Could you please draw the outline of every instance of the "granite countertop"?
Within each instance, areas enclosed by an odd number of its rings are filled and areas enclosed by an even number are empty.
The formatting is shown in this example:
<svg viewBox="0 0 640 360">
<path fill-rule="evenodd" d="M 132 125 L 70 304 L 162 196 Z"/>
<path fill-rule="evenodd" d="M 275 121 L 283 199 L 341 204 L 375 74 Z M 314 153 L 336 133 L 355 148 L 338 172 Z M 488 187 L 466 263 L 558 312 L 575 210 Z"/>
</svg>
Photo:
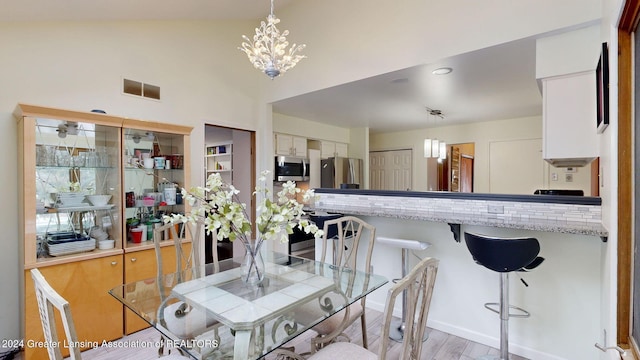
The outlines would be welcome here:
<svg viewBox="0 0 640 360">
<path fill-rule="evenodd" d="M 602 225 L 601 212 L 601 199 L 596 197 L 559 196 L 549 195 L 517 195 L 435 192 L 389 191 L 343 189 L 315 189 L 319 198 L 315 204 L 315 209 L 319 210 L 366 216 L 378 216 L 414 220 L 421 220 L 460 224 L 501 227 L 506 228 L 597 236 L 606 241 L 609 231 Z"/>
</svg>

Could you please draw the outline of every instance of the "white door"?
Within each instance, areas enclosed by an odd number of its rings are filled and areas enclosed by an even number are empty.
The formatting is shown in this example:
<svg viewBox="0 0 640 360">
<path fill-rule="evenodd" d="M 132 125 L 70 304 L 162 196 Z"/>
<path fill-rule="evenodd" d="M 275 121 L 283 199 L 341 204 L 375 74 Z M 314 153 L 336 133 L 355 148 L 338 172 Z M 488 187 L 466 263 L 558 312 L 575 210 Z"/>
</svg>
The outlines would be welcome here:
<svg viewBox="0 0 640 360">
<path fill-rule="evenodd" d="M 394 150 L 390 151 L 382 151 L 370 152 L 370 188 L 378 190 L 410 190 L 412 187 L 412 150 Z"/>
<path fill-rule="evenodd" d="M 525 139 L 523 140 L 498 141 L 490 142 L 489 148 L 490 182 L 490 193 L 517 194 L 533 194 L 536 189 L 543 188 L 544 182 L 544 170 L 546 163 L 542 158 L 542 139 Z"/>
</svg>

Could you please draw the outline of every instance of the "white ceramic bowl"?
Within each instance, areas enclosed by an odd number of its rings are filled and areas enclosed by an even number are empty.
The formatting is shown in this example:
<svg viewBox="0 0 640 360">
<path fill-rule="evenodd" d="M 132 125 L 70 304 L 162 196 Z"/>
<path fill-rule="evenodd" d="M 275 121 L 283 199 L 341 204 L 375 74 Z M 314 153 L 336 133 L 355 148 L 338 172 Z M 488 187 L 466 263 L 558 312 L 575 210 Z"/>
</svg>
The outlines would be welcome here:
<svg viewBox="0 0 640 360">
<path fill-rule="evenodd" d="M 63 206 L 76 206 L 82 204 L 85 198 L 85 194 L 81 192 L 60 192 L 62 193 L 58 193 L 58 198 L 60 202 Z"/>
<path fill-rule="evenodd" d="M 115 240 L 111 239 L 106 239 L 108 240 L 100 240 L 98 243 L 99 250 L 100 249 L 110 249 L 114 248 L 115 244 Z"/>
<path fill-rule="evenodd" d="M 99 241 L 106 240 L 108 239 L 109 235 L 106 233 L 102 234 L 100 234 L 92 235 L 93 238 Z"/>
<path fill-rule="evenodd" d="M 92 205 L 97 206 L 104 206 L 108 203 L 112 196 L 113 195 L 87 195 L 86 197 Z"/>
</svg>

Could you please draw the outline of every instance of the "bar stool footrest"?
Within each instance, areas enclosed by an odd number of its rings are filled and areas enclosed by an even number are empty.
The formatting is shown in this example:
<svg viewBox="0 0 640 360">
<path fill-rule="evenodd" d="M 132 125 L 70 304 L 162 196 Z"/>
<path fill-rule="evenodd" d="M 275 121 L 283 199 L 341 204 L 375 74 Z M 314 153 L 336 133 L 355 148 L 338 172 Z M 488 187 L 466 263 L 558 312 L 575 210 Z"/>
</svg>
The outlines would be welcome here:
<svg viewBox="0 0 640 360">
<path fill-rule="evenodd" d="M 509 308 L 520 312 L 518 313 L 513 313 L 509 312 L 508 316 L 510 317 L 521 318 L 526 318 L 530 317 L 530 313 L 522 308 L 511 305 L 509 305 Z M 497 314 L 500 314 L 500 303 L 494 303 L 485 303 L 484 306 L 487 309 Z"/>
</svg>

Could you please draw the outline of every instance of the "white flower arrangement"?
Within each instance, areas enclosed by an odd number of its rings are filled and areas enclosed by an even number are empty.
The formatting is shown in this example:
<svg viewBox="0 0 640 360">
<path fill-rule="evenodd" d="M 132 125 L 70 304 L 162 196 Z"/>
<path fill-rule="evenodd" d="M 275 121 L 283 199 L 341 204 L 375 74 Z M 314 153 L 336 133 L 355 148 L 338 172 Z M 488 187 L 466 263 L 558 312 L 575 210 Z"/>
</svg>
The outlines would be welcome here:
<svg viewBox="0 0 640 360">
<path fill-rule="evenodd" d="M 195 187 L 188 191 L 183 188 L 181 191 L 184 198 L 192 208 L 189 214 L 172 214 L 163 218 L 165 223 L 189 222 L 193 224 L 202 221 L 208 234 L 215 231 L 218 240 L 228 239 L 232 241 L 240 239 L 254 254 L 258 252 L 264 240 L 278 240 L 282 242 L 288 242 L 288 237 L 296 226 L 308 234 L 314 234 L 314 238 L 321 238 L 324 234 L 314 223 L 302 218 L 304 214 L 303 205 L 297 201 L 297 194 L 302 193 L 303 203 L 309 202 L 314 199 L 315 195 L 312 189 L 304 191 L 296 187 L 295 182 L 289 181 L 283 184 L 282 190 L 278 192 L 276 198 L 272 200 L 270 196 L 270 192 L 266 187 L 267 176 L 270 171 L 263 171 L 258 179 L 261 185 L 256 186 L 253 196 L 262 195 L 262 200 L 257 209 L 257 216 L 255 223 L 258 234 L 252 237 L 251 223 L 246 212 L 246 205 L 238 200 L 237 194 L 240 192 L 232 185 L 225 183 L 217 172 L 209 176 L 204 187 Z"/>
</svg>

